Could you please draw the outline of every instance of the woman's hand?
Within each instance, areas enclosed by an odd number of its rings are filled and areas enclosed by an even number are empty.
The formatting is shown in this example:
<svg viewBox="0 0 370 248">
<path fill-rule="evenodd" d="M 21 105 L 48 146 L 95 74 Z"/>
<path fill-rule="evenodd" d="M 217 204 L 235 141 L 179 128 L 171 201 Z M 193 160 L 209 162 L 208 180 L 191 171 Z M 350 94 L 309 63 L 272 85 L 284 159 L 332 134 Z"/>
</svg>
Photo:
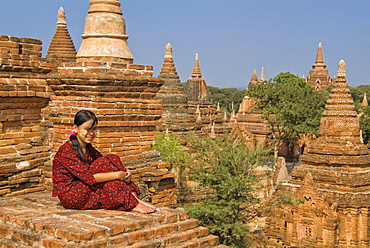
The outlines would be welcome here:
<svg viewBox="0 0 370 248">
<path fill-rule="evenodd" d="M 116 173 L 115 171 L 118 180 L 120 180 L 125 181 L 127 177 L 127 173 L 123 171 L 117 171 Z"/>
<path fill-rule="evenodd" d="M 131 182 L 132 172 L 128 169 L 127 168 L 126 175 L 126 179 L 124 180 L 126 183 L 130 183 Z"/>
</svg>

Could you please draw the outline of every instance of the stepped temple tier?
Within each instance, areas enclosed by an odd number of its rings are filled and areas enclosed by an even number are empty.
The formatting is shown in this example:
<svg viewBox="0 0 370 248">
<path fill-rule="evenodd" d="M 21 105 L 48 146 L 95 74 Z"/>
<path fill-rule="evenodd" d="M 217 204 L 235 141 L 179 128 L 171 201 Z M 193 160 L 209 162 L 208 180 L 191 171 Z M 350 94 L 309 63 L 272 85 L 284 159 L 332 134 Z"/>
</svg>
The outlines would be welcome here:
<svg viewBox="0 0 370 248">
<path fill-rule="evenodd" d="M 195 128 L 195 122 L 193 122 L 189 119 L 187 101 L 187 96 L 185 93 L 179 77 L 177 73 L 174 61 L 173 54 L 172 46 L 169 42 L 166 47 L 163 65 L 159 74 L 158 77 L 164 80 L 164 83 L 156 94 L 155 99 L 161 99 L 163 104 L 163 109 L 162 118 L 160 121 L 160 125 L 158 125 L 158 129 L 163 130 L 179 131 L 186 130 L 191 130 Z"/>
<path fill-rule="evenodd" d="M 299 203 L 291 205 L 284 205 L 272 212 L 267 222 L 267 233 L 271 240 L 280 247 L 369 247 L 370 242 L 369 223 L 370 191 L 370 152 L 366 145 L 362 143 L 360 135 L 359 122 L 346 80 L 346 65 L 342 59 L 338 65 L 337 77 L 333 81 L 334 86 L 327 102 L 321 121 L 318 138 L 312 142 L 302 157 L 302 164 L 295 167 L 290 175 L 282 184 L 288 192 L 298 199 Z"/>
<path fill-rule="evenodd" d="M 49 45 L 49 48 L 47 53 L 46 58 L 51 59 L 56 58 L 60 60 L 71 61 L 75 61 L 76 57 L 76 50 L 73 42 L 68 31 L 67 26 L 66 17 L 64 9 L 61 7 L 58 12 L 58 17 L 57 28 L 55 33 Z"/>
</svg>

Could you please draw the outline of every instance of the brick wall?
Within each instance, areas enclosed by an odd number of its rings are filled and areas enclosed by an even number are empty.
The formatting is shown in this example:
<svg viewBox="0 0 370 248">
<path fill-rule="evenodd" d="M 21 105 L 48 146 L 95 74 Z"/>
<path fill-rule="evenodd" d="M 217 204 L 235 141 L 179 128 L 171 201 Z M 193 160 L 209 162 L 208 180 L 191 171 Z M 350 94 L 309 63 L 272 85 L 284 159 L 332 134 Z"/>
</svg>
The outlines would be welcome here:
<svg viewBox="0 0 370 248">
<path fill-rule="evenodd" d="M 75 113 L 82 109 L 89 109 L 99 117 L 99 129 L 94 145 L 104 154 L 114 153 L 120 156 L 125 165 L 133 171 L 133 179 L 140 185 L 146 199 L 158 205 L 174 206 L 176 202 L 174 175 L 169 169 L 170 165 L 162 162 L 158 152 L 152 148 L 154 141 L 157 122 L 162 114 L 162 101 L 153 99 L 163 82 L 162 78 L 152 77 L 153 66 L 129 64 L 102 58 L 96 61 L 60 62 L 54 60 L 53 65 L 41 56 L 41 41 L 33 39 L 0 36 L 0 196 L 11 196 L 52 189 L 51 177 L 52 158 L 56 151 L 65 141 L 72 128 Z"/>
<path fill-rule="evenodd" d="M 138 183 L 147 199 L 158 205 L 172 206 L 176 204 L 175 185 L 173 172 L 167 169 L 171 166 L 162 162 L 158 152 L 153 149 L 157 122 L 162 116 L 162 101 L 153 99 L 163 82 L 162 78 L 152 77 L 152 66 L 128 64 L 100 60 L 98 61 L 80 61 L 73 63 L 61 63 L 56 71 L 49 75 L 48 83 L 55 93 L 51 98 L 50 107 L 50 120 L 53 124 L 54 144 L 53 153 L 65 141 L 73 126 L 73 119 L 76 112 L 82 109 L 89 109 L 97 115 L 99 122 L 97 136 L 93 145 L 103 154 L 116 154 L 120 156 L 125 166 L 131 169 L 133 173 L 133 180 Z"/>
<path fill-rule="evenodd" d="M 43 58 L 41 58 L 41 41 L 27 38 L 21 38 L 6 36 L 0 36 L 0 196 L 9 196 L 22 194 L 44 190 L 43 181 L 43 170 L 46 166 L 50 166 L 50 141 L 43 131 L 45 126 L 43 121 L 42 114 L 43 109 L 48 106 L 50 95 L 53 94 L 46 81 L 46 73 L 50 72 L 52 68 L 50 64 Z"/>
</svg>

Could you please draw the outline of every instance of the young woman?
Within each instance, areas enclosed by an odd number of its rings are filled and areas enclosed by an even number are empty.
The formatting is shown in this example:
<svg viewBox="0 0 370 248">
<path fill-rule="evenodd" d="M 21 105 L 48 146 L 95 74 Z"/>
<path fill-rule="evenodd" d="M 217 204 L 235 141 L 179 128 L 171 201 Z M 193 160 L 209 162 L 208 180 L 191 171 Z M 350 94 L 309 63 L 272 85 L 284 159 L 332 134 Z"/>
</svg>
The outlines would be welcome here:
<svg viewBox="0 0 370 248">
<path fill-rule="evenodd" d="M 94 113 L 87 110 L 82 110 L 75 115 L 74 124 L 74 131 L 70 136 L 70 141 L 68 141 L 60 147 L 55 156 L 53 162 L 53 197 L 58 196 L 62 205 L 66 208 L 75 209 L 111 209 L 129 211 L 135 211 L 141 213 L 153 213 L 156 209 L 154 206 L 141 200 L 137 197 L 140 193 L 139 189 L 131 180 L 131 172 L 123 166 L 119 157 L 112 154 L 104 156 L 94 148 L 91 144 L 95 138 L 98 121 Z"/>
</svg>

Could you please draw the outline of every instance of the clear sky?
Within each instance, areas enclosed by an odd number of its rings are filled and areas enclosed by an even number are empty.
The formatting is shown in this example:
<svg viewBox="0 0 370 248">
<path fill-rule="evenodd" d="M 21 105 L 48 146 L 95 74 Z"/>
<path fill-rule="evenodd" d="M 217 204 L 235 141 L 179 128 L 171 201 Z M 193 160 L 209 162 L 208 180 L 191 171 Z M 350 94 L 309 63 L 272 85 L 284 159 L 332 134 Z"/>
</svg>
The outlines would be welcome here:
<svg viewBox="0 0 370 248">
<path fill-rule="evenodd" d="M 265 70 L 265 79 L 274 78 L 278 73 L 288 71 L 306 78 L 315 60 L 318 44 L 322 43 L 325 63 L 328 67 L 331 77 L 335 77 L 338 63 L 343 58 L 347 65 L 347 79 L 351 87 L 370 83 L 370 0 L 364 0 L 120 0 L 126 23 L 129 46 L 134 57 L 134 64 L 154 65 L 154 76 L 158 75 L 163 62 L 166 43 L 172 43 L 175 63 L 181 81 L 186 81 L 191 74 L 194 63 L 195 53 L 199 54 L 200 67 L 208 85 L 219 87 L 233 87 L 241 89 L 246 87 L 255 68 L 259 77 L 263 66 Z M 21 37 L 37 38 L 43 40 L 43 52 L 45 53 L 56 28 L 57 14 L 59 7 L 64 7 L 67 17 L 67 26 L 77 49 L 80 45 L 89 4 L 89 0 L 0 0 L 0 34 Z"/>
</svg>

